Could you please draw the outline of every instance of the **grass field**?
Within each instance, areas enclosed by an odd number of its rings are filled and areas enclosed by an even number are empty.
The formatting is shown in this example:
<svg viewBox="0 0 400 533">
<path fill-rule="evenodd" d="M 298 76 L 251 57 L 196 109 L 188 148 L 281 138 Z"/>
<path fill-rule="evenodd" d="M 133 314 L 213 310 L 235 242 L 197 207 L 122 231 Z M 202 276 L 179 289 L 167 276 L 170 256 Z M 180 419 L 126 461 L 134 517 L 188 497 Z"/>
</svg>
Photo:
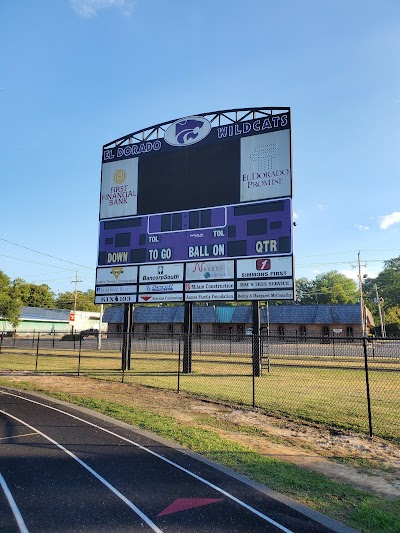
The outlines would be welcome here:
<svg viewBox="0 0 400 533">
<path fill-rule="evenodd" d="M 202 352 L 193 354 L 191 374 L 182 374 L 182 356 L 178 362 L 178 355 L 171 350 L 155 353 L 149 351 L 131 354 L 131 370 L 122 373 L 121 368 L 121 355 L 118 351 L 78 350 L 53 348 L 49 345 L 45 353 L 39 353 L 30 341 L 22 347 L 8 347 L 0 352 L 0 370 L 7 371 L 71 374 L 82 374 L 106 380 L 132 382 L 152 387 L 173 390 L 182 390 L 219 401 L 262 408 L 273 414 L 283 414 L 334 427 L 350 429 L 368 434 L 369 424 L 364 361 L 362 357 L 350 358 L 343 355 L 327 357 L 311 356 L 300 353 L 292 355 L 269 354 L 269 372 L 266 364 L 260 377 L 252 378 L 252 357 L 236 348 L 237 353 Z M 377 360 L 371 358 L 369 375 L 370 399 L 373 434 L 400 442 L 400 366 L 397 359 L 383 358 Z"/>
</svg>

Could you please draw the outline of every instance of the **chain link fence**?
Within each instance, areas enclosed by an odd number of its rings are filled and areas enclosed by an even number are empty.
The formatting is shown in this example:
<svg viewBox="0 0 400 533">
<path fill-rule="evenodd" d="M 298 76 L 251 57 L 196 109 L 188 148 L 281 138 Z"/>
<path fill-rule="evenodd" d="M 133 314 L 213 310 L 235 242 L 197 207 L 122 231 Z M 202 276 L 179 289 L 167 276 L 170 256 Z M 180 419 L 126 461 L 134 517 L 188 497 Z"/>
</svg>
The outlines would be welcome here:
<svg viewBox="0 0 400 533">
<path fill-rule="evenodd" d="M 108 380 L 131 383 L 179 392 L 184 391 L 197 396 L 235 405 L 259 408 L 275 416 L 293 417 L 332 427 L 355 431 L 372 436 L 376 435 L 400 443 L 400 338 L 381 339 L 332 337 L 301 337 L 296 334 L 281 336 L 180 334 L 136 335 L 123 333 L 88 336 L 26 332 L 7 336 L 0 334 L 0 370 L 4 373 L 23 372 L 82 375 Z"/>
</svg>

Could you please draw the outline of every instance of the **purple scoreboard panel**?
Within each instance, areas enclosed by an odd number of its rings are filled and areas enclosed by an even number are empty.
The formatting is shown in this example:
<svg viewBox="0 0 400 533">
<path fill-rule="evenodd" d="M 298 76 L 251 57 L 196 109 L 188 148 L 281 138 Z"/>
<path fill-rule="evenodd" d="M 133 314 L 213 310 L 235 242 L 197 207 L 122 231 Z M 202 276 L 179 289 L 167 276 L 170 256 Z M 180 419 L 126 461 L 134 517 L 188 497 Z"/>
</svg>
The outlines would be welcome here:
<svg viewBox="0 0 400 533">
<path fill-rule="evenodd" d="M 292 178 L 290 108 L 252 108 L 207 113 L 161 124 L 128 135 L 104 146 L 103 151 L 100 199 L 100 220 L 98 254 L 98 274 L 96 282 L 96 302 L 127 301 L 151 301 L 142 293 L 161 294 L 154 301 L 196 301 L 192 284 L 190 295 L 187 291 L 186 276 L 187 264 L 194 261 L 225 261 L 224 270 L 229 273 L 229 283 L 216 287 L 229 286 L 229 292 L 218 292 L 212 284 L 197 294 L 199 300 L 216 299 L 239 299 L 238 273 L 242 267 L 236 263 L 247 258 L 268 259 L 287 257 L 291 263 L 286 269 L 284 286 L 288 289 L 281 299 L 293 299 L 292 222 Z M 168 265 L 179 274 L 180 282 L 164 286 L 159 283 L 142 285 L 141 274 L 148 265 Z M 276 298 L 267 289 L 272 286 L 270 281 L 263 292 L 249 293 L 249 299 Z M 129 270 L 129 277 L 123 270 L 132 266 L 137 270 Z M 247 295 L 243 290 L 239 300 Z"/>
<path fill-rule="evenodd" d="M 291 253 L 292 234 L 291 199 L 277 200 L 180 212 L 157 214 L 100 222 L 99 267 L 113 263 L 126 264 L 136 264 L 190 261 L 196 258 L 212 259 L 248 257 L 258 255 L 282 255 Z"/>
</svg>

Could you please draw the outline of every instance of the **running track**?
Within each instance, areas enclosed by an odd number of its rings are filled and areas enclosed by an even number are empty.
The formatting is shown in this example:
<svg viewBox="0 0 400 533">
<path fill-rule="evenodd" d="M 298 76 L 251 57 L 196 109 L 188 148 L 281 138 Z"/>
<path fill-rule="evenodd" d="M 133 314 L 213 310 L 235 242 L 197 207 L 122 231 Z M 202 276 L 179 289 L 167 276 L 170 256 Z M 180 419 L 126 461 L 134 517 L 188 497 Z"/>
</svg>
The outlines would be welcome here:
<svg viewBox="0 0 400 533">
<path fill-rule="evenodd" d="M 353 530 L 293 502 L 263 487 L 150 434 L 83 409 L 37 395 L 0 388 L 0 531 L 12 533 L 126 532 L 193 533 L 201 532 L 224 533 L 247 532 L 325 533 L 331 531 L 349 533 Z"/>
</svg>

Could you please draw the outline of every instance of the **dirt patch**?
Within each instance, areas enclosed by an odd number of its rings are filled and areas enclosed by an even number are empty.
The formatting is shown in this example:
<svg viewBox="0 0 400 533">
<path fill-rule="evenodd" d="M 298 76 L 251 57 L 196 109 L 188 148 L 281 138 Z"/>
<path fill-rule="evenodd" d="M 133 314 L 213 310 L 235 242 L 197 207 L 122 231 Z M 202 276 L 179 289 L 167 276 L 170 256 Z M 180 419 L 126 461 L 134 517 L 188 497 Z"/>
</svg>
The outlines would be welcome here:
<svg viewBox="0 0 400 533">
<path fill-rule="evenodd" d="M 264 413 L 200 400 L 183 393 L 177 394 L 173 392 L 151 389 L 137 385 L 106 382 L 80 377 L 36 376 L 13 376 L 11 380 L 29 381 L 46 390 L 62 392 L 101 399 L 105 399 L 173 417 L 178 421 L 192 426 L 210 429 L 226 438 L 249 446 L 261 454 L 293 463 L 301 467 L 322 473 L 333 479 L 388 497 L 400 498 L 400 447 L 378 438 L 369 439 L 349 432 L 332 431 L 313 425 L 270 416 Z"/>
</svg>

